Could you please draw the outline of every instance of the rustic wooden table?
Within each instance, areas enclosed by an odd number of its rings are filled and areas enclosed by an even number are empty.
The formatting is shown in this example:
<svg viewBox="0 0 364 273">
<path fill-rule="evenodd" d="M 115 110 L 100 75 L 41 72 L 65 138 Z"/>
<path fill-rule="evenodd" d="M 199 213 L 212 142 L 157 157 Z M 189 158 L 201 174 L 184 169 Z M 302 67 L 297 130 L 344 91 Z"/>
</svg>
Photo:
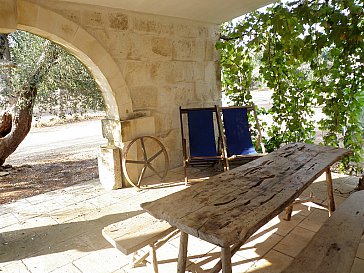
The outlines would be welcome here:
<svg viewBox="0 0 364 273">
<path fill-rule="evenodd" d="M 188 188 L 157 200 L 141 204 L 142 208 L 158 219 L 165 220 L 175 227 L 181 230 L 180 246 L 178 262 L 178 273 L 185 272 L 187 255 L 188 234 L 192 235 L 221 247 L 221 261 L 210 272 L 218 272 L 222 269 L 224 273 L 231 273 L 231 257 L 252 234 L 286 208 L 291 206 L 295 199 L 315 180 L 323 173 L 326 172 L 329 211 L 335 210 L 330 166 L 351 151 L 344 149 L 300 143 L 287 145 L 263 157 L 241 166 L 213 177 L 204 183 L 195 184 Z"/>
</svg>

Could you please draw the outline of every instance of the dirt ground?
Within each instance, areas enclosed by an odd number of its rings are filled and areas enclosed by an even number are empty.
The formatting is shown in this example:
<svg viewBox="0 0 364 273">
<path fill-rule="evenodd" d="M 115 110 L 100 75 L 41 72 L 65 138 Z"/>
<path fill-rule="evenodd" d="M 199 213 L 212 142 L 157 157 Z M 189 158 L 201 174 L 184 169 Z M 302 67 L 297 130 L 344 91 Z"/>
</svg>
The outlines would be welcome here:
<svg viewBox="0 0 364 273">
<path fill-rule="evenodd" d="M 0 204 L 8 203 L 20 199 L 53 190 L 67 187 L 74 184 L 98 178 L 97 156 L 98 152 L 98 147 L 105 141 L 102 136 L 100 120 L 97 119 L 93 120 L 83 121 L 49 127 L 32 128 L 29 134 L 14 153 L 8 158 L 3 167 L 0 167 Z"/>
<path fill-rule="evenodd" d="M 61 160 L 45 162 L 38 162 L 30 164 L 11 167 L 7 166 L 0 171 L 4 176 L 0 176 L 0 204 L 9 203 L 19 199 L 62 188 L 78 183 L 94 179 L 98 177 L 97 158 L 87 158 L 89 159 L 74 160 L 70 161 L 66 160 Z"/>
</svg>

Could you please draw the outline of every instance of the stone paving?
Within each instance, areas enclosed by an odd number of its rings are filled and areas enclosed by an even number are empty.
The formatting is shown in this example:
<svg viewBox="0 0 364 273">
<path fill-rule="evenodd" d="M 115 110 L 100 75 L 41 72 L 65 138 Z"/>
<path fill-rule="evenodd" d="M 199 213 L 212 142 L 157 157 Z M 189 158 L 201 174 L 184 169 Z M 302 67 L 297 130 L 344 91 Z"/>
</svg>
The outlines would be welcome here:
<svg viewBox="0 0 364 273">
<path fill-rule="evenodd" d="M 132 188 L 109 191 L 104 190 L 98 180 L 91 181 L 17 201 L 13 203 L 0 206 L 0 272 L 19 272 L 23 273 L 54 272 L 94 273 L 98 272 L 149 273 L 153 272 L 149 262 L 136 268 L 129 268 L 128 257 L 112 247 L 101 235 L 102 228 L 110 224 L 141 213 L 140 203 L 152 200 L 184 188 L 182 169 L 176 169 L 169 172 L 166 184 L 154 184 L 154 179 L 149 179 L 150 189 L 138 191 Z M 328 216 L 326 211 L 312 203 L 294 206 L 294 213 L 291 222 L 282 221 L 283 214 L 276 217 L 254 234 L 251 238 L 232 258 L 233 272 L 275 273 L 287 266 L 291 261 L 309 241 Z M 207 272 L 217 262 L 219 255 L 219 248 L 190 236 L 188 252 L 188 271 L 198 273 Z M 177 235 L 157 251 L 159 273 L 171 273 L 176 272 L 179 239 Z M 352 192 L 358 182 L 357 178 L 333 174 L 337 206 Z M 307 196 L 311 191 L 319 202 L 324 202 L 326 198 L 326 189 L 324 177 L 320 177 L 302 196 Z M 364 272 L 364 239 L 362 239 L 353 268 L 352 273 Z M 196 170 L 193 174 L 197 182 L 207 178 L 207 173 Z"/>
</svg>

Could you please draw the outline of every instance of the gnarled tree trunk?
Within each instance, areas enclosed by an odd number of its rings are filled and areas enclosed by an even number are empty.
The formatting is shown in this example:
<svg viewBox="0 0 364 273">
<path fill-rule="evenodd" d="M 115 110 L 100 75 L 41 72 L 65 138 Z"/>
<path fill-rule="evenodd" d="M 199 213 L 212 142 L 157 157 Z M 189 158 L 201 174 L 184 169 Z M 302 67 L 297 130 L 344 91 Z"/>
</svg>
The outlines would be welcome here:
<svg viewBox="0 0 364 273">
<path fill-rule="evenodd" d="M 28 87 L 28 90 L 24 90 L 19 97 L 16 105 L 13 109 L 12 113 L 6 112 L 5 113 L 7 123 L 4 123 L 4 128 L 9 127 L 9 119 L 11 119 L 11 124 L 10 131 L 4 136 L 0 138 L 0 166 L 4 164 L 5 160 L 13 153 L 29 132 L 31 127 L 32 119 L 32 115 L 33 103 L 35 99 L 36 95 L 36 88 Z M 7 133 L 3 131 L 1 134 Z"/>
<path fill-rule="evenodd" d="M 3 113 L 0 122 L 0 166 L 4 164 L 5 160 L 13 153 L 29 132 L 31 127 L 33 108 L 37 93 L 37 85 L 46 74 L 57 58 L 58 55 L 55 49 L 48 40 L 44 45 L 44 51 L 35 65 L 30 77 L 29 77 L 28 82 L 24 84 L 22 89 L 18 93 L 16 103 L 11 108 Z M 6 61 L 8 55 L 10 58 L 7 36 L 8 35 L 0 34 L 0 58 Z"/>
</svg>

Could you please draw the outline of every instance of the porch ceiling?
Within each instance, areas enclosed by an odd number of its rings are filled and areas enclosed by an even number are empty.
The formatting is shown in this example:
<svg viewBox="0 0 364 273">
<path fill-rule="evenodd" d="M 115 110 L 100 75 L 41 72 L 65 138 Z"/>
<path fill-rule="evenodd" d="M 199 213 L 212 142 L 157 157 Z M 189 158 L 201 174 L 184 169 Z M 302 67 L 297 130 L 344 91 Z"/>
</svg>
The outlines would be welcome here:
<svg viewBox="0 0 364 273">
<path fill-rule="evenodd" d="M 269 4 L 275 2 L 275 0 L 193 0 L 116 0 L 56 0 L 62 2 L 66 2 L 81 3 L 122 9 L 146 13 L 169 16 L 182 18 L 204 22 L 219 24 Z"/>
</svg>

